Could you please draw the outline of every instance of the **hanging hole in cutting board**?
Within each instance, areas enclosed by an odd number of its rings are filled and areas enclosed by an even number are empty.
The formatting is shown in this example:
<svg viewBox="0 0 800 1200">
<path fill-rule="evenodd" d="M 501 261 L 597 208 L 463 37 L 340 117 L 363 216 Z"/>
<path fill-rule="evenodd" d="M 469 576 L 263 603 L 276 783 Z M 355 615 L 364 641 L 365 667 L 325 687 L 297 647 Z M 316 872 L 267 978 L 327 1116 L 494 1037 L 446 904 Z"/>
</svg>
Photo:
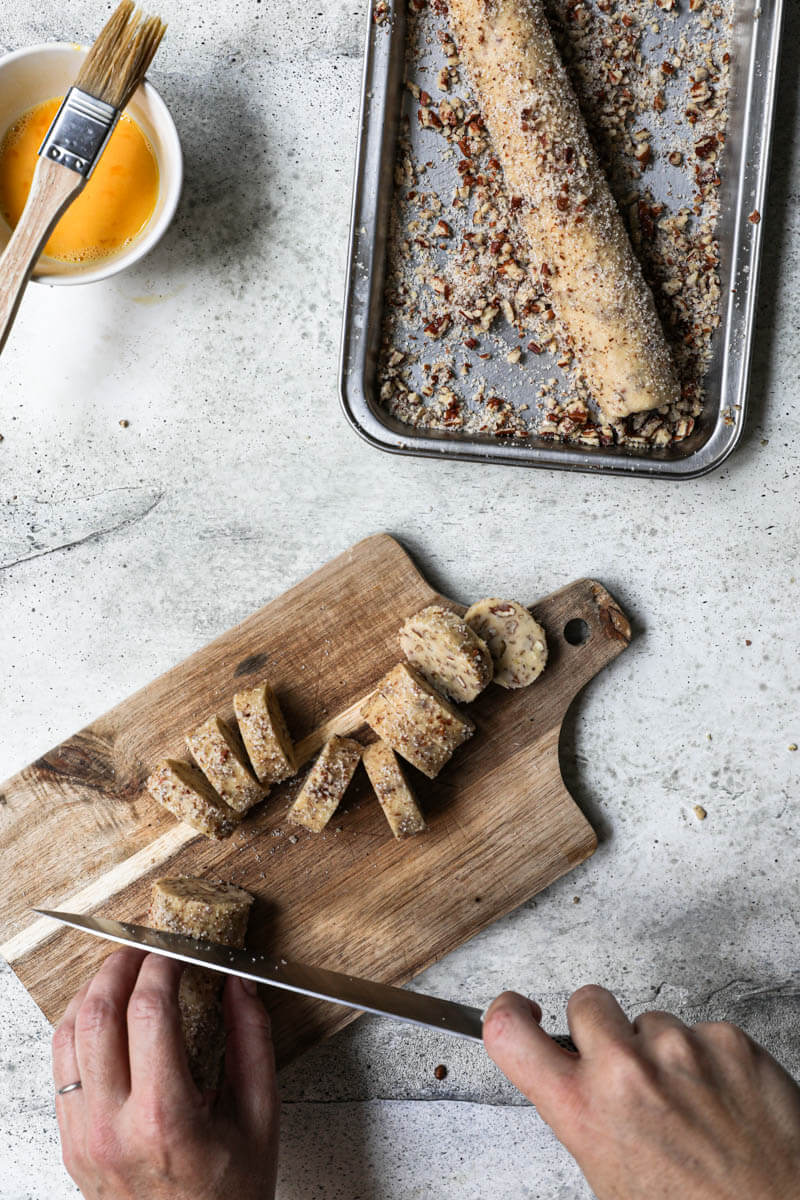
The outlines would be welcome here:
<svg viewBox="0 0 800 1200">
<path fill-rule="evenodd" d="M 566 641 L 571 645 L 577 646 L 582 645 L 589 640 L 590 634 L 589 626 L 585 620 L 581 618 L 574 618 L 567 622 L 563 631 L 563 635 Z"/>
</svg>

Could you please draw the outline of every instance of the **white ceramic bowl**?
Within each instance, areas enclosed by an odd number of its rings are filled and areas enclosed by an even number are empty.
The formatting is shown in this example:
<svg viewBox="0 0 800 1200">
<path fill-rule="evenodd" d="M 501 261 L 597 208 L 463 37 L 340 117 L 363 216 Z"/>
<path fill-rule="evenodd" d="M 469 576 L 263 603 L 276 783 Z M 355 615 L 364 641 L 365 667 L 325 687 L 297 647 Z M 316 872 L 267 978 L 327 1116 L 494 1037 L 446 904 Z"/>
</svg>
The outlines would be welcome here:
<svg viewBox="0 0 800 1200">
<path fill-rule="evenodd" d="M 136 92 L 127 109 L 148 137 L 156 157 L 159 174 L 159 193 L 154 212 L 144 229 L 130 242 L 114 254 L 82 263 L 63 262 L 46 256 L 41 256 L 32 277 L 39 282 L 59 285 L 91 282 L 107 278 L 142 258 L 161 238 L 173 218 L 180 195 L 183 175 L 182 153 L 176 127 L 165 104 L 153 86 L 146 81 Z M 64 95 L 74 81 L 87 50 L 74 44 L 55 43 L 24 48 L 0 57 L 0 139 L 14 121 L 30 108 L 52 97 Z M 11 235 L 6 222 L 0 217 L 0 253 Z"/>
</svg>

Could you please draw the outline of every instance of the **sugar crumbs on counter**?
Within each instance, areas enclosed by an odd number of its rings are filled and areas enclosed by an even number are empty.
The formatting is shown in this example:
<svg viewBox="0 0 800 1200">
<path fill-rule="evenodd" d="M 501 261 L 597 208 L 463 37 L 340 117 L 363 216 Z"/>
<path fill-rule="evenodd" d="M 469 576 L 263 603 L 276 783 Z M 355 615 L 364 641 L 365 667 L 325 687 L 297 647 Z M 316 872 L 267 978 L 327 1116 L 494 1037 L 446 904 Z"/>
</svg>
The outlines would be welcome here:
<svg viewBox="0 0 800 1200">
<path fill-rule="evenodd" d="M 555 36 L 663 321 L 681 382 L 681 399 L 669 407 L 608 421 L 597 410 L 545 292 L 530 270 L 525 240 L 474 100 L 462 71 L 441 0 L 409 4 L 406 87 L 396 163 L 384 325 L 378 375 L 381 405 L 396 419 L 418 430 L 448 430 L 520 440 L 536 436 L 581 445 L 620 445 L 643 452 L 680 442 L 691 434 L 703 410 L 702 380 L 711 359 L 712 339 L 720 319 L 719 247 L 713 234 L 720 203 L 719 160 L 725 140 L 732 12 L 731 0 L 693 0 L 679 7 L 671 0 L 546 0 Z"/>
</svg>

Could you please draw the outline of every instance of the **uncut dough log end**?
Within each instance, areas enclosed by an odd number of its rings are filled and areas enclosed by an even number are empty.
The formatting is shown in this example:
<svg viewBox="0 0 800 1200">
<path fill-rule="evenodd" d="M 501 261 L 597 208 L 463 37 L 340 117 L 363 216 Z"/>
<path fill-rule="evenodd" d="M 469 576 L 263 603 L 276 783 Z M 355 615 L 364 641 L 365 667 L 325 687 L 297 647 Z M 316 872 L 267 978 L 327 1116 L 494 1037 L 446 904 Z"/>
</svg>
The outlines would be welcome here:
<svg viewBox="0 0 800 1200">
<path fill-rule="evenodd" d="M 249 914 L 254 898 L 249 892 L 235 885 L 215 882 L 192 876 L 182 875 L 157 880 L 152 888 L 150 915 L 159 922 L 153 927 L 163 931 L 180 933 L 225 945 L 240 947 L 244 945 Z"/>
<path fill-rule="evenodd" d="M 250 910 L 254 897 L 243 889 L 230 884 L 216 883 L 190 876 L 159 879 L 153 886 L 147 922 L 150 927 L 166 932 L 179 933 L 228 946 L 243 947 Z M 179 992 L 181 1023 L 190 1071 L 200 1090 L 217 1086 L 224 1052 L 224 1032 L 222 1024 L 220 999 L 223 982 L 216 973 L 189 966 L 183 971 Z"/>
<path fill-rule="evenodd" d="M 681 396 L 670 354 L 650 292 L 590 140 L 578 103 L 556 48 L 540 0 L 448 0 L 450 22 L 496 153 L 503 166 L 508 194 L 519 200 L 518 213 L 539 279 L 574 348 L 583 373 L 601 410 L 613 418 L 672 404 Z"/>
</svg>

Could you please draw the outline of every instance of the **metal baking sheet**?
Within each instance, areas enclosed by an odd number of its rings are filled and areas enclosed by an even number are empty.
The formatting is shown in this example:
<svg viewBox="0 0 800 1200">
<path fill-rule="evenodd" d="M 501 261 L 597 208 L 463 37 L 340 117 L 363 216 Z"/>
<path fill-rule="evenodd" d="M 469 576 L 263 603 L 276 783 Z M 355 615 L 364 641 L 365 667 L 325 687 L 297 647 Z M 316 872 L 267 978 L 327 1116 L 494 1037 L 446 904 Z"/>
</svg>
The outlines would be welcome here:
<svg viewBox="0 0 800 1200">
<path fill-rule="evenodd" d="M 704 413 L 688 439 L 665 449 L 643 451 L 630 448 L 577 446 L 533 436 L 523 444 L 457 431 L 417 430 L 394 419 L 379 405 L 377 377 L 396 146 L 404 89 L 406 27 L 405 0 L 393 0 L 386 24 L 375 23 L 370 10 L 366 46 L 341 351 L 340 390 L 345 415 L 356 431 L 372 445 L 388 452 L 473 461 L 677 479 L 693 479 L 718 467 L 736 447 L 744 429 L 764 220 L 754 224 L 747 219 L 754 210 L 764 214 L 778 69 L 783 0 L 743 0 L 735 6 L 731 46 L 732 65 L 717 236 L 720 245 L 721 321 L 714 338 L 712 363 L 703 380 L 706 394 Z"/>
</svg>

